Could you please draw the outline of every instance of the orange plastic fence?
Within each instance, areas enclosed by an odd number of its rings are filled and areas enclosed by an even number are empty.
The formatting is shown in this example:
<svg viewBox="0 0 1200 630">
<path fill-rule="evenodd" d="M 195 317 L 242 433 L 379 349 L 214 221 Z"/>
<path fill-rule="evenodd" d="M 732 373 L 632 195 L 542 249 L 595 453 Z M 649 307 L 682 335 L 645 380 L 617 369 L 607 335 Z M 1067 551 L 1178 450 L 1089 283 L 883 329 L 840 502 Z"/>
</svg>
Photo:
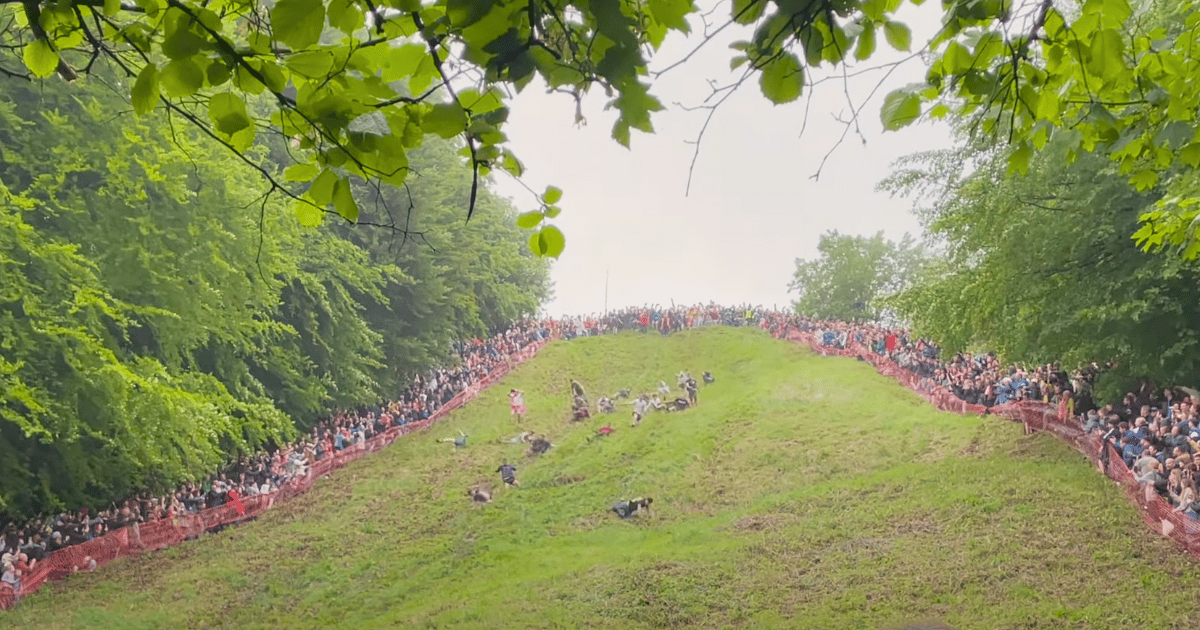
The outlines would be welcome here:
<svg viewBox="0 0 1200 630">
<path fill-rule="evenodd" d="M 0 584 L 0 609 L 12 608 L 20 598 L 37 591 L 48 581 L 63 578 L 78 569 L 82 570 L 89 556 L 99 568 L 118 558 L 164 548 L 197 536 L 215 527 L 253 519 L 278 502 L 307 491 L 317 479 L 369 453 L 375 452 L 389 445 L 400 437 L 424 429 L 476 397 L 483 390 L 499 381 L 513 368 L 536 355 L 547 342 L 543 340 L 529 345 L 492 370 L 486 377 L 466 388 L 424 420 L 393 428 L 365 442 L 351 446 L 333 456 L 315 462 L 304 476 L 293 478 L 275 492 L 241 499 L 243 510 L 229 504 L 175 517 L 123 527 L 87 542 L 55 551 L 36 564 L 30 574 L 22 576 L 19 592 Z"/>
<path fill-rule="evenodd" d="M 1026 401 L 987 407 L 969 404 L 956 397 L 952 392 L 897 365 L 886 356 L 877 354 L 861 344 L 849 343 L 845 349 L 823 345 L 816 335 L 789 328 L 785 335 L 788 340 L 806 344 L 820 354 L 860 358 L 872 364 L 882 374 L 895 378 L 902 384 L 925 398 L 938 409 L 965 414 L 986 412 L 1024 423 L 1027 432 L 1042 431 L 1056 435 L 1085 455 L 1100 471 L 1118 484 L 1146 522 L 1156 531 L 1176 541 L 1194 556 L 1200 557 L 1200 521 L 1174 510 L 1170 503 L 1152 488 L 1137 483 L 1132 472 L 1112 445 L 1106 444 L 1098 437 L 1085 434 L 1074 418 L 1062 417 L 1056 406 L 1036 401 Z M 1101 448 L 1108 450 L 1102 458 Z"/>
</svg>

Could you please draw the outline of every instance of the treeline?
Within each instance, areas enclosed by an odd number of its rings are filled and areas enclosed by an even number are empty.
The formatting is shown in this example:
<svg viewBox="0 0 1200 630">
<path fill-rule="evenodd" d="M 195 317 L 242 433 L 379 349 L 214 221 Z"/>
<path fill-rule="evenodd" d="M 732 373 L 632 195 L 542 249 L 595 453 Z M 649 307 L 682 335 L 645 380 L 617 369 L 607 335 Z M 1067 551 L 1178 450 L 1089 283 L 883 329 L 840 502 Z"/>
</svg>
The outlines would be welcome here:
<svg viewBox="0 0 1200 630">
<path fill-rule="evenodd" d="M 262 178 L 216 144 L 168 114 L 138 119 L 95 75 L 84 85 L 7 81 L 0 99 L 0 521 L 106 502 L 142 489 L 164 489 L 211 472 L 230 458 L 297 435 L 324 413 L 392 397 L 409 383 L 414 373 L 450 359 L 453 340 L 487 334 L 536 311 L 549 292 L 548 263 L 529 254 L 511 204 L 482 189 L 472 220 L 463 221 L 472 176 L 452 142 L 428 143 L 410 153 L 408 188 L 366 192 L 360 220 L 397 225 L 408 232 L 334 223 L 306 229 L 278 193 L 266 197 Z M 260 136 L 258 155 L 283 165 L 289 139 Z"/>
<path fill-rule="evenodd" d="M 933 339 L 945 351 L 996 351 L 1003 361 L 1033 364 L 1059 363 L 1068 371 L 1094 362 L 1104 368 L 1096 385 L 1098 400 L 1119 400 L 1123 393 L 1151 385 L 1200 386 L 1200 236 L 1193 221 L 1189 227 L 1169 224 L 1194 214 L 1199 154 L 1192 114 L 1171 121 L 1191 99 L 1162 99 L 1153 86 L 1138 84 L 1139 93 L 1151 94 L 1144 103 L 1107 103 L 1090 91 L 1102 82 L 1094 77 L 1086 100 L 1076 100 L 1082 119 L 1054 124 L 1037 123 L 1022 142 L 1010 144 L 1015 119 L 988 108 L 974 118 L 957 117 L 955 149 L 922 153 L 902 158 L 879 189 L 911 198 L 926 235 L 923 244 L 826 235 L 825 239 L 842 240 L 842 247 L 824 246 L 818 261 L 798 261 L 796 280 L 800 310 L 850 309 L 845 295 L 819 291 L 832 277 L 860 288 L 852 295 L 865 319 L 888 314 L 911 324 L 914 333 Z M 1145 42 L 1148 31 L 1158 42 L 1191 41 L 1194 3 L 1134 3 L 1132 18 L 1127 3 L 1106 15 L 1122 28 L 1109 34 Z M 1038 109 L 1036 98 L 1067 101 L 1067 92 L 1037 76 L 1024 76 L 1016 109 Z M 1141 121 L 1161 129 L 1151 139 L 1135 120 L 1142 104 L 1153 115 Z M 1116 67 L 1089 60 L 1090 71 Z M 1146 52 L 1140 64 L 1156 60 L 1158 53 Z M 805 299 L 807 293 L 816 293 L 822 300 Z"/>
<path fill-rule="evenodd" d="M 1145 252 L 1134 238 L 1142 214 L 1155 211 L 1165 194 L 1160 186 L 1141 192 L 1132 189 L 1119 165 L 1098 155 L 1069 156 L 1070 138 L 1052 137 L 1030 161 L 1027 175 L 1014 174 L 1008 167 L 1010 148 L 998 143 L 978 142 L 964 132 L 956 149 L 911 155 L 900 162 L 880 189 L 912 198 L 928 239 L 925 245 L 829 233 L 823 237 L 820 258 L 798 262 L 793 287 L 801 291 L 796 307 L 803 315 L 872 318 L 890 314 L 910 324 L 914 333 L 931 338 L 947 352 L 995 350 L 1004 361 L 1037 364 L 1057 362 L 1069 370 L 1094 362 L 1105 368 L 1097 385 L 1099 400 L 1118 400 L 1122 394 L 1144 384 L 1196 386 L 1200 381 L 1200 261 L 1179 256 L 1179 251 Z M 841 293 L 823 290 L 830 286 L 841 287 Z"/>
</svg>

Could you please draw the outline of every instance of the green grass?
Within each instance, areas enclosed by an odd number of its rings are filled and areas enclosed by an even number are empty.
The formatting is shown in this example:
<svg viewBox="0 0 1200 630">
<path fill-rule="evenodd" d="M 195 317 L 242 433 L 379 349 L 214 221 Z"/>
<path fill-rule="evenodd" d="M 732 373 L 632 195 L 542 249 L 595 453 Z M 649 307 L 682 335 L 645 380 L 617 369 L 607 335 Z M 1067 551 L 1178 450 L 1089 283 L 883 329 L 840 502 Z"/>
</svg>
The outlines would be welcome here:
<svg viewBox="0 0 1200 630">
<path fill-rule="evenodd" d="M 304 496 L 280 505 L 258 521 L 172 549 L 133 558 L 49 586 L 0 618 L 8 627 L 25 629 L 230 628 L 621 628 L 879 628 L 935 618 L 965 629 L 1030 628 L 1193 628 L 1200 583 L 1195 559 L 1147 529 L 1117 489 L 1075 452 L 1048 435 L 1024 436 L 1016 423 L 937 412 L 860 361 L 821 357 L 753 330 L 720 328 L 685 332 L 668 338 L 634 334 L 557 343 L 446 421 L 337 472 Z M 592 399 L 623 387 L 649 390 L 681 369 L 713 371 L 719 381 L 700 390 L 700 407 L 678 414 L 653 414 L 637 429 L 630 428 L 628 410 L 580 424 L 567 423 L 569 378 L 581 380 Z M 498 443 L 518 432 L 507 410 L 508 388 L 524 388 L 531 413 L 524 427 L 548 433 L 556 446 L 537 460 L 525 459 L 523 446 Z M 492 505 L 470 505 L 463 490 L 479 480 L 500 485 L 495 469 L 504 458 L 517 462 L 520 489 L 498 489 Z M 621 521 L 607 510 L 614 501 L 637 495 L 655 497 L 652 516 Z M 460 452 L 436 440 L 460 429 L 471 434 L 471 445 Z M 586 439 L 607 419 L 617 429 L 608 439 Z"/>
</svg>

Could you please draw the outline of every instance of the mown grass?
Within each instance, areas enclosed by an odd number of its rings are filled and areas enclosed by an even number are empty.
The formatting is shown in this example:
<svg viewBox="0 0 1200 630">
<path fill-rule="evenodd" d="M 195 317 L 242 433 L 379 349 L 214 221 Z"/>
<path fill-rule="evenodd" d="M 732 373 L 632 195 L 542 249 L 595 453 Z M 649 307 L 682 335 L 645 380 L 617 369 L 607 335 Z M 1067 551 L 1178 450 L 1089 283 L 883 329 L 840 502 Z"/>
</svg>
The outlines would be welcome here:
<svg viewBox="0 0 1200 630">
<path fill-rule="evenodd" d="M 101 571 L 52 585 L 3 615 L 0 623 L 13 628 L 463 628 L 882 628 L 920 620 L 942 620 L 963 629 L 1032 628 L 1193 628 L 1200 588 L 1198 562 L 1146 528 L 1118 491 L 1076 453 L 1049 436 L 1024 436 L 1017 423 L 937 412 L 860 361 L 820 357 L 752 330 L 722 328 L 684 332 L 668 338 L 634 334 L 557 343 L 445 422 L 337 472 L 305 496 L 283 504 L 256 522 L 168 550 L 119 561 Z M 680 414 L 653 414 L 637 429 L 629 427 L 628 409 L 581 424 L 567 423 L 569 378 L 583 382 L 591 398 L 626 387 L 649 390 L 681 369 L 713 371 L 719 381 L 700 390 L 700 407 Z M 523 427 L 548 433 L 556 446 L 536 460 L 524 458 L 524 446 L 499 443 L 519 431 L 507 413 L 507 388 L 524 388 L 531 412 Z M 470 505 L 463 490 L 479 480 L 500 486 L 495 469 L 505 457 L 519 466 L 520 489 L 498 489 L 492 505 Z M 652 516 L 621 521 L 607 510 L 614 501 L 636 495 L 655 497 Z M 434 441 L 461 429 L 472 436 L 466 450 Z M 606 420 L 617 430 L 606 439 L 587 439 Z"/>
</svg>

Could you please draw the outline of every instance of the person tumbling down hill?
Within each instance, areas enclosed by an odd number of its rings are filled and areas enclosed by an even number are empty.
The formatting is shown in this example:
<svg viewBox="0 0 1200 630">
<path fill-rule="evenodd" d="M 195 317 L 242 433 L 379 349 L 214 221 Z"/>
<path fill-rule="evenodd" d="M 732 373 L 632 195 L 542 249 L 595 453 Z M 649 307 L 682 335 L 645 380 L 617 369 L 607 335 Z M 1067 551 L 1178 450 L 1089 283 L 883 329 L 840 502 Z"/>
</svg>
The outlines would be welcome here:
<svg viewBox="0 0 1200 630">
<path fill-rule="evenodd" d="M 611 399 L 607 397 L 601 397 L 598 401 L 597 406 L 599 413 L 613 413 L 615 410 L 615 406 Z"/>
<path fill-rule="evenodd" d="M 626 519 L 632 516 L 639 511 L 649 511 L 649 507 L 653 500 L 652 498 L 648 497 L 643 498 L 639 497 L 626 501 L 622 501 L 617 503 L 612 506 L 611 510 L 615 513 L 622 519 Z"/>
<path fill-rule="evenodd" d="M 553 444 L 543 435 L 534 435 L 530 441 L 530 446 L 527 453 L 528 457 L 544 454 Z"/>
<path fill-rule="evenodd" d="M 702 375 L 703 382 L 707 385 L 707 384 L 711 384 L 715 382 L 715 379 L 711 373 L 712 372 L 705 371 Z"/>
<path fill-rule="evenodd" d="M 575 380 L 571 380 L 570 384 L 571 386 L 573 399 L 582 399 L 584 405 L 587 406 L 587 399 L 586 394 L 581 384 Z"/>
<path fill-rule="evenodd" d="M 491 499 L 491 492 L 480 485 L 468 487 L 466 493 L 474 502 L 481 503 L 490 503 Z"/>
<path fill-rule="evenodd" d="M 689 401 L 682 397 L 678 397 L 671 401 L 667 405 L 668 411 L 679 411 L 686 410 L 690 405 Z"/>
<path fill-rule="evenodd" d="M 468 435 L 459 429 L 459 434 L 458 436 L 439 439 L 438 442 L 453 442 L 456 448 L 464 448 L 467 444 Z"/>
<path fill-rule="evenodd" d="M 597 438 L 605 437 L 611 434 L 613 430 L 612 429 L 611 424 L 606 424 L 600 427 L 595 434 L 588 436 L 587 440 L 590 441 Z"/>
<path fill-rule="evenodd" d="M 507 486 L 514 487 L 520 486 L 515 477 L 516 467 L 509 463 L 505 460 L 501 466 L 495 471 L 500 473 L 502 480 Z"/>
</svg>

